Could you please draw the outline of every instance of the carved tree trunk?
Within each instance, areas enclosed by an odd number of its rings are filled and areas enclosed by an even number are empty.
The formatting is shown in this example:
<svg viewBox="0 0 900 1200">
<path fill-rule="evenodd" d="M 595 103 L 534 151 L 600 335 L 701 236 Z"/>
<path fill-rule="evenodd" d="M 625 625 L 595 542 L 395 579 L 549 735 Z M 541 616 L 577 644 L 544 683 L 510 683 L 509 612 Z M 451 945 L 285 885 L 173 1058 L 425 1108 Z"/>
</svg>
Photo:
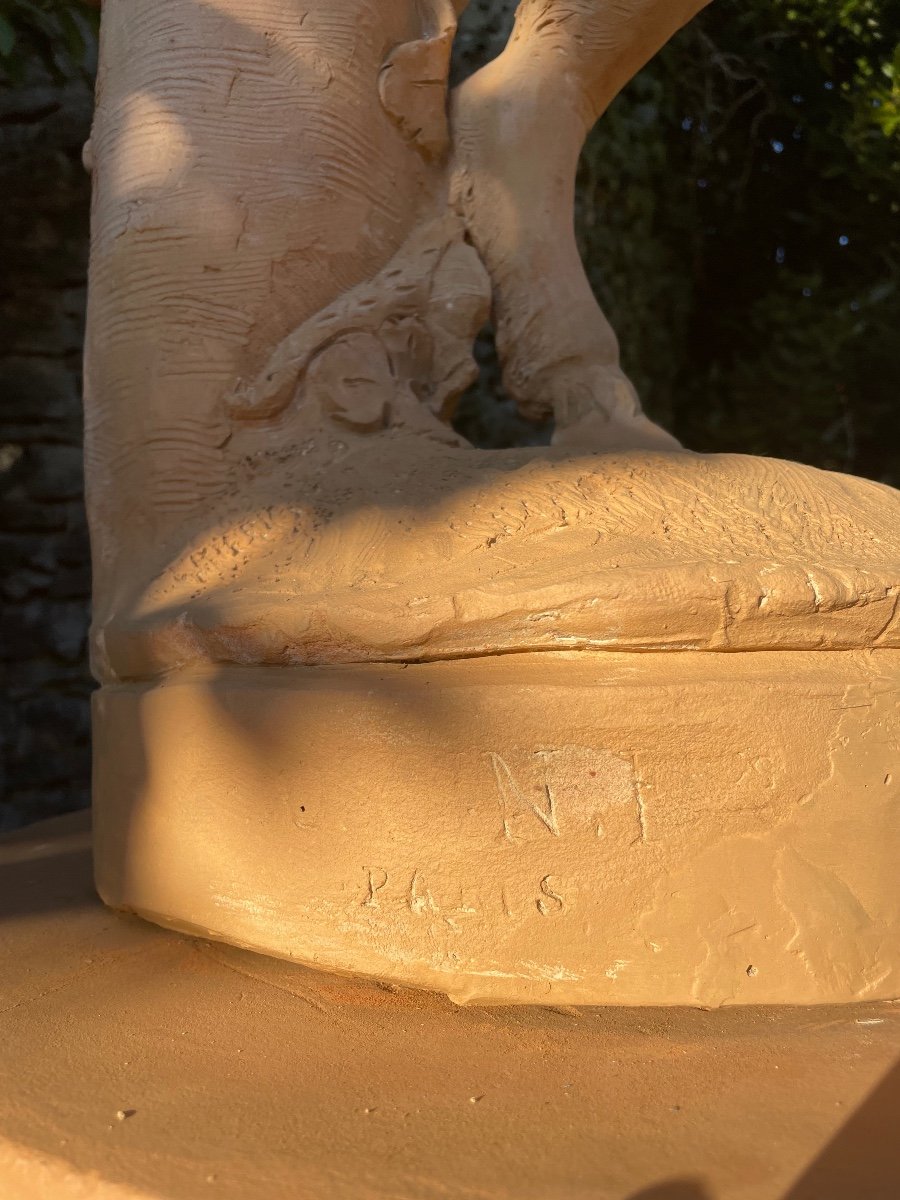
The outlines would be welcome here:
<svg viewBox="0 0 900 1200">
<path fill-rule="evenodd" d="M 421 155 L 378 102 L 378 80 L 392 49 L 423 37 L 417 5 L 405 0 L 318 0 L 302 14 L 293 0 L 221 0 L 213 5 L 194 0 L 109 0 L 105 7 L 91 157 L 95 165 L 91 286 L 87 349 L 86 444 L 100 620 L 128 599 L 120 594 L 153 544 L 170 545 L 180 526 L 235 487 L 228 447 L 233 425 L 225 400 L 238 381 L 262 369 L 281 340 L 354 286 L 376 275 L 438 201 L 441 171 Z"/>
<path fill-rule="evenodd" d="M 108 0 L 104 17 L 97 111 L 90 155 L 95 165 L 92 275 L 87 350 L 86 438 L 95 566 L 95 659 L 100 675 L 108 673 L 104 629 L 115 614 L 135 614 L 149 582 L 181 555 L 196 553 L 197 530 L 230 504 L 236 520 L 261 506 L 242 465 L 274 420 L 286 421 L 279 443 L 287 450 L 288 409 L 302 410 L 295 437 L 312 437 L 319 425 L 342 439 L 385 428 L 417 429 L 452 443 L 443 427 L 473 373 L 470 345 L 493 305 L 508 388 L 530 415 L 556 413 L 558 440 L 577 445 L 667 445 L 672 440 L 647 421 L 619 367 L 615 337 L 589 291 L 572 233 L 572 190 L 577 157 L 587 129 L 626 80 L 706 0 L 633 0 L 628 4 L 564 0 L 523 0 L 509 48 L 447 101 L 448 63 L 460 0 L 313 0 L 300 12 L 293 0 L 172 0 L 164 5 L 132 0 Z M 335 458 L 320 438 L 314 460 Z M 285 497 L 273 465 L 270 492 Z"/>
</svg>

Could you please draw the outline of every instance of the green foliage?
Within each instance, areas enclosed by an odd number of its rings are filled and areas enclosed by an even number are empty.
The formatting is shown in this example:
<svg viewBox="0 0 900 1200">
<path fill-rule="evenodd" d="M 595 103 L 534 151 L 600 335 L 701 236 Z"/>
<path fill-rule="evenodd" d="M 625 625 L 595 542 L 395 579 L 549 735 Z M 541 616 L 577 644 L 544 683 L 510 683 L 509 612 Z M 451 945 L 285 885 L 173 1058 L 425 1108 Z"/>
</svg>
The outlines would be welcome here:
<svg viewBox="0 0 900 1200">
<path fill-rule="evenodd" d="M 838 85 L 843 96 L 854 109 L 854 117 L 848 126 L 848 135 L 861 147 L 874 127 L 890 137 L 900 126 L 900 50 L 897 25 L 898 13 L 896 5 L 882 0 L 843 0 L 839 3 L 825 4 L 817 0 L 779 0 L 778 10 L 805 50 L 814 55 L 825 74 Z"/>
<path fill-rule="evenodd" d="M 652 412 L 695 449 L 748 451 L 791 457 L 900 484 L 900 368 L 895 348 L 900 319 L 900 108 L 900 4 L 886 0 L 717 0 L 630 85 L 595 130 L 584 153 L 579 183 L 578 233 L 588 273 L 621 338 L 624 360 Z"/>
<path fill-rule="evenodd" d="M 84 67 L 91 57 L 97 21 L 96 7 L 74 0 L 0 0 L 0 81 L 17 84 L 23 80 L 30 64 L 38 60 L 55 80 L 61 80 L 75 68 Z"/>
</svg>

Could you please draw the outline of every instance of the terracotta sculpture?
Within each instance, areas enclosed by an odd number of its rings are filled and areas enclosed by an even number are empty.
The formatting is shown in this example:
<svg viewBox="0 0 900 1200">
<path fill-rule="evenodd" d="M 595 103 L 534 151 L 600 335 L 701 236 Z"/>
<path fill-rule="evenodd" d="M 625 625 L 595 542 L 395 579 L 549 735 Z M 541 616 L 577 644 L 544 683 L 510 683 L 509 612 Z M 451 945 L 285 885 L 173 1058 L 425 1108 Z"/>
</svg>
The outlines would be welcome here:
<svg viewBox="0 0 900 1200">
<path fill-rule="evenodd" d="M 444 990 L 458 1000 L 660 1004 L 801 1003 L 898 996 L 900 895 L 894 879 L 900 634 L 900 495 L 883 486 L 771 460 L 689 454 L 644 416 L 580 266 L 572 232 L 572 184 L 583 135 L 627 81 L 704 0 L 523 0 L 504 54 L 448 96 L 447 76 L 459 0 L 170 0 L 165 4 L 106 0 L 93 141 L 95 199 L 87 360 L 87 458 L 95 569 L 97 883 L 104 900 L 168 925 L 327 968 Z M 555 417 L 553 447 L 484 452 L 467 445 L 447 424 L 474 372 L 472 340 L 492 314 L 507 388 L 527 414 Z"/>
</svg>

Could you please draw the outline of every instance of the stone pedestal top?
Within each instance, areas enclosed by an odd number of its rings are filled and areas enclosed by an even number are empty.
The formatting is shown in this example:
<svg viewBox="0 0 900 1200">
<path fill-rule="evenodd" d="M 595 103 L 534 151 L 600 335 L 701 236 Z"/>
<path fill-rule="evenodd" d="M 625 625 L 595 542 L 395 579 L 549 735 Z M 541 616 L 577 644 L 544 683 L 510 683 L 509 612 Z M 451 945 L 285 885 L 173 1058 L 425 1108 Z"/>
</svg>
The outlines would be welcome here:
<svg viewBox="0 0 900 1200">
<path fill-rule="evenodd" d="M 0 1196 L 13 1200 L 432 1200 L 832 1200 L 894 1198 L 900 1189 L 896 1127 L 900 1009 L 895 1005 L 702 1011 L 653 1009 L 457 1008 L 444 998 L 332 976 L 155 928 L 104 909 L 92 893 L 88 820 L 78 815 L 38 826 L 0 842 L 0 1003 L 4 1017 L 0 1078 Z"/>
</svg>

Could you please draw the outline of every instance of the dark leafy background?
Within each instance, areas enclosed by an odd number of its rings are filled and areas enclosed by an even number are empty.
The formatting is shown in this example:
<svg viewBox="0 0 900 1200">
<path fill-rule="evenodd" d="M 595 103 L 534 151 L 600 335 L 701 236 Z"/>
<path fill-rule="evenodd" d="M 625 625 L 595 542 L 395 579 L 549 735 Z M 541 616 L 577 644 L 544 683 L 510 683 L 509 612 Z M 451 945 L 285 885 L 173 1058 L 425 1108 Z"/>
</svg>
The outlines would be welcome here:
<svg viewBox="0 0 900 1200">
<path fill-rule="evenodd" d="M 900 325 L 900 153 L 900 4 L 893 0 L 716 0 L 634 80 L 595 129 L 582 156 L 577 197 L 577 232 L 592 286 L 620 335 L 624 362 L 651 413 L 692 448 L 706 451 L 743 451 L 791 458 L 900 485 L 900 424 L 898 420 Z M 457 51 L 460 74 L 502 47 L 514 3 L 475 0 L 465 14 Z M 467 400 L 465 420 L 491 445 L 508 439 L 515 424 L 491 409 L 488 393 L 497 391 L 487 341 L 481 347 L 488 383 Z"/>
<path fill-rule="evenodd" d="M 0 0 L 0 70 L 5 84 L 22 84 L 27 77 L 29 66 L 36 61 L 44 67 L 55 81 L 62 82 L 74 71 L 85 69 L 90 61 L 98 23 L 97 12 L 99 4 L 81 3 L 76 0 Z"/>
</svg>

